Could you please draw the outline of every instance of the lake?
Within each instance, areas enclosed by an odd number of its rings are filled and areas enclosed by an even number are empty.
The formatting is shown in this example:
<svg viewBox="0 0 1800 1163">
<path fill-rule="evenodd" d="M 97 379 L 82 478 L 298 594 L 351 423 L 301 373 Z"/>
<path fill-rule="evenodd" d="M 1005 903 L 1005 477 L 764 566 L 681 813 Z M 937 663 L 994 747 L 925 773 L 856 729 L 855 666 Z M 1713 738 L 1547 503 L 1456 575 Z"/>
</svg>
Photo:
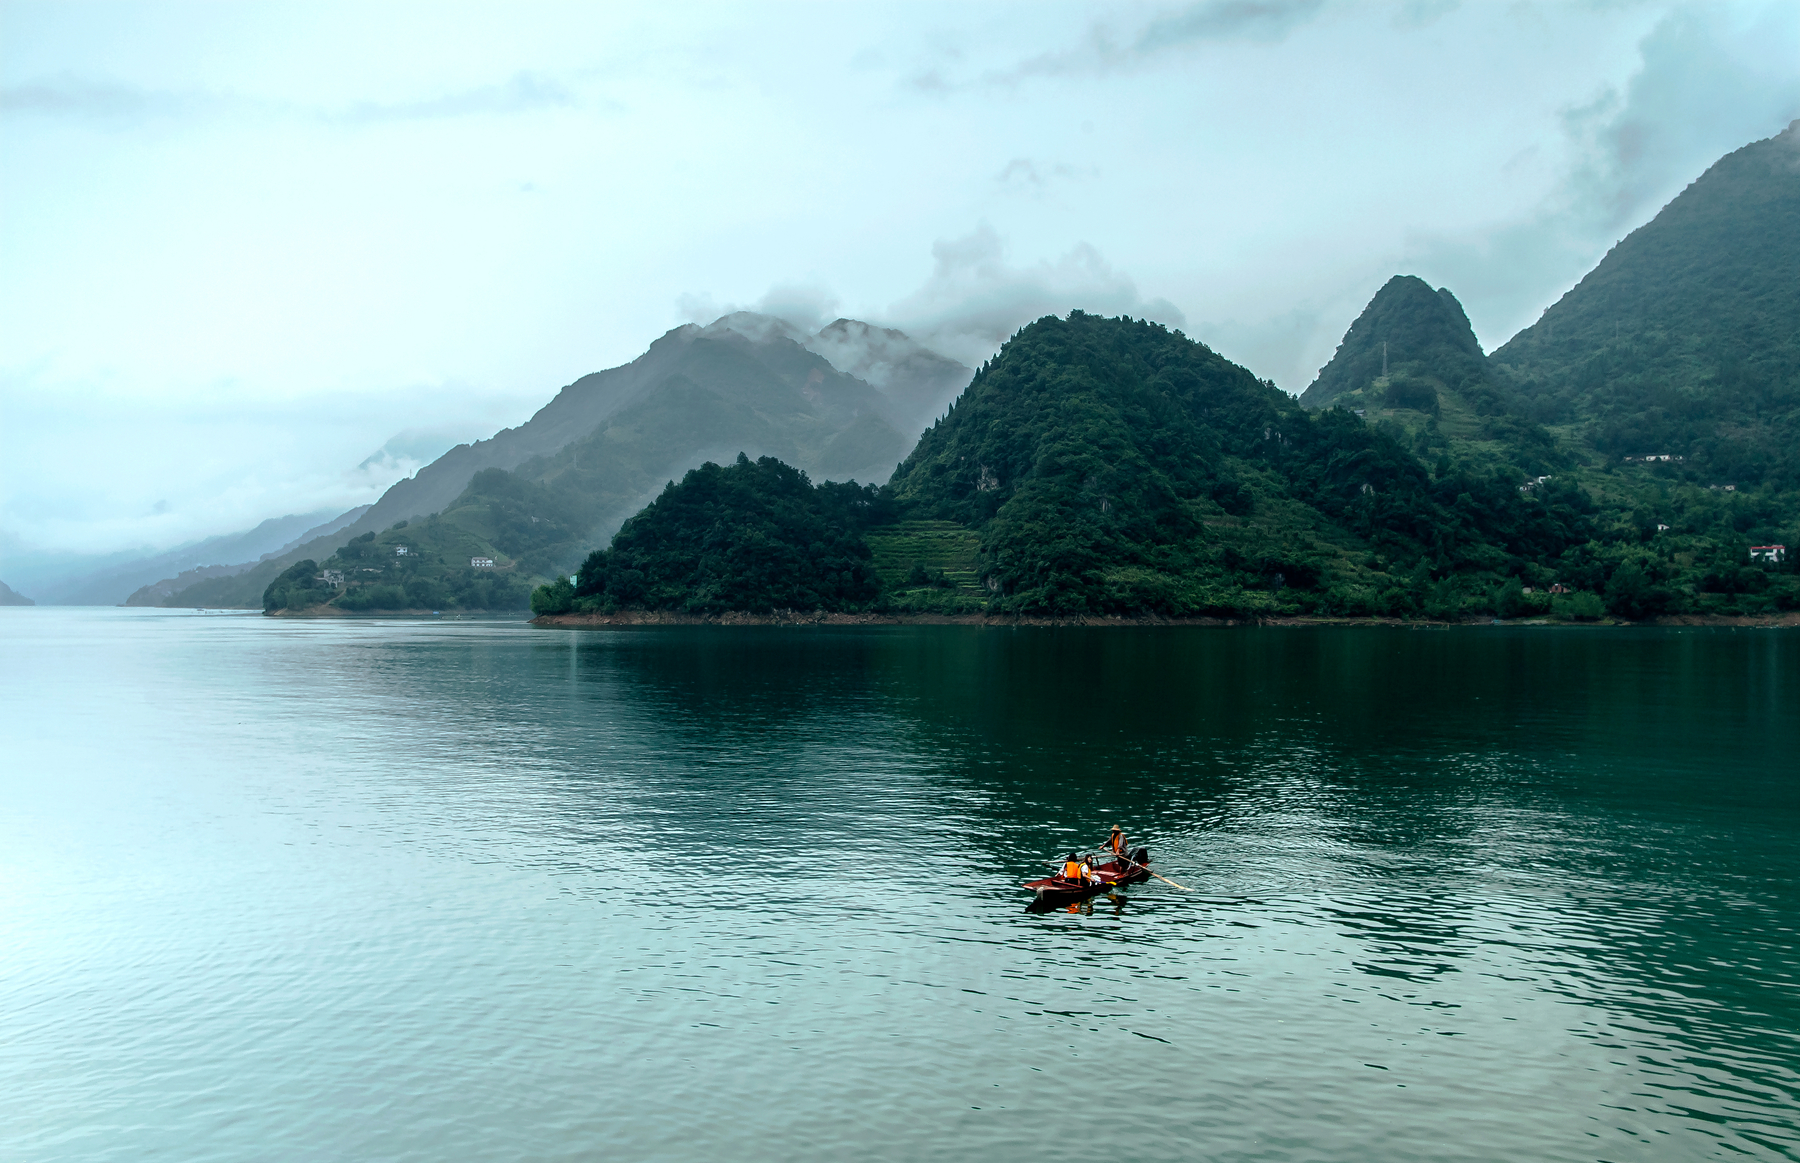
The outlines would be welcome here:
<svg viewBox="0 0 1800 1163">
<path fill-rule="evenodd" d="M 566 632 L 498 621 L 282 620 L 152 610 L 0 609 L 5 750 L 0 838 L 0 1158 L 27 1160 L 796 1160 L 1666 1160 L 1800 1158 L 1800 633 L 1774 630 L 1528 628 L 662 628 Z M 1027 914 L 1021 882 L 1118 822 L 1187 893 L 1155 880 L 1073 911 Z"/>
</svg>

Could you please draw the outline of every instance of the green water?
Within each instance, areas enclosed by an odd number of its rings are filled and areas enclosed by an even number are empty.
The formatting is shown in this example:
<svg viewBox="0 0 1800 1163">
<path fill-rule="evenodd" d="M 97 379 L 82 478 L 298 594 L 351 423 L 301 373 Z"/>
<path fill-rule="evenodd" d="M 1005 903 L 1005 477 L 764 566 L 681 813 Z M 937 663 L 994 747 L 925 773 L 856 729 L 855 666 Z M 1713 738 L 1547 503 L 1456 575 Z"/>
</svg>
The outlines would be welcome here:
<svg viewBox="0 0 1800 1163">
<path fill-rule="evenodd" d="M 1576 1160 L 1800 1158 L 1800 762 L 1800 636 L 1788 630 L 767 628 L 566 632 L 500 623 L 285 621 L 150 611 L 1 609 L 0 1158 L 38 1160 L 465 1159 Z M 1188 894 L 1155 881 L 1085 910 L 1028 915 L 1019 883 L 1117 821 Z"/>
</svg>

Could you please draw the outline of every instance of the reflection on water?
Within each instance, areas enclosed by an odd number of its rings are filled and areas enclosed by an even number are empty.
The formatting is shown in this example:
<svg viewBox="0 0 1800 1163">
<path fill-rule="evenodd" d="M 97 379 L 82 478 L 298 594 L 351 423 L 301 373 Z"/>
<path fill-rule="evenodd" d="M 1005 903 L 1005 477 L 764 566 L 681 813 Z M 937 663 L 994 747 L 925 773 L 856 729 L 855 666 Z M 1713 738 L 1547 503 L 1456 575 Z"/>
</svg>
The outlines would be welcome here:
<svg viewBox="0 0 1800 1163">
<path fill-rule="evenodd" d="M 715 629 L 567 633 L 496 624 L 194 619 L 155 611 L 22 611 L 0 620 L 10 664 L 0 679 L 13 753 L 1 826 L 0 1152 L 40 1158 L 655 1157 L 1084 1158 L 1104 1142 L 1140 1158 L 1680 1159 L 1800 1153 L 1800 1010 L 1795 975 L 1800 639 L 1778 632 L 1642 631 Z M 1116 822 L 1191 894 L 1157 882 L 1030 914 L 1020 885 L 1063 851 L 1096 845 Z"/>
</svg>

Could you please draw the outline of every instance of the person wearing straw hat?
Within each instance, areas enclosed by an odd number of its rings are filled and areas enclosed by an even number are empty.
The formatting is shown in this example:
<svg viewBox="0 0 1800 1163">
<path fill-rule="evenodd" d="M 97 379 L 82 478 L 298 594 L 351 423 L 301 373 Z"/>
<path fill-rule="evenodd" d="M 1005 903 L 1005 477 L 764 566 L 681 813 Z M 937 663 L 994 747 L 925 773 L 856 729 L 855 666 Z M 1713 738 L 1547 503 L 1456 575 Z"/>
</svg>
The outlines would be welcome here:
<svg viewBox="0 0 1800 1163">
<path fill-rule="evenodd" d="M 1120 826 L 1115 824 L 1112 828 L 1109 837 L 1104 846 L 1116 857 L 1125 860 L 1128 850 L 1125 835 Z"/>
</svg>

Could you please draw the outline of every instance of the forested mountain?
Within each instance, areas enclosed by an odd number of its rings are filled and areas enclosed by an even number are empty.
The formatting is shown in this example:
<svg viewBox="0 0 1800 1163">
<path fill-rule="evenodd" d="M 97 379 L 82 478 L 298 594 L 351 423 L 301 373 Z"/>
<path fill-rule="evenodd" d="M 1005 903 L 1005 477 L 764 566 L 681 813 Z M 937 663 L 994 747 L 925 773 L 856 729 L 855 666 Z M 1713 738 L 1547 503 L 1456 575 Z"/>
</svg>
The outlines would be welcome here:
<svg viewBox="0 0 1800 1163">
<path fill-rule="evenodd" d="M 608 549 L 595 552 L 583 563 L 573 583 L 560 579 L 538 594 L 532 605 L 540 612 L 563 612 L 580 602 L 583 608 L 610 610 L 629 607 L 699 613 L 738 611 L 865 609 L 882 591 L 864 533 L 892 518 L 892 503 L 877 486 L 833 483 L 812 484 L 803 473 L 773 458 L 750 459 L 741 455 L 727 468 L 711 463 L 690 471 L 621 529 Z"/>
<path fill-rule="evenodd" d="M 1800 489 L 1800 127 L 1799 120 L 1778 136 L 1745 146 L 1719 160 L 1648 223 L 1617 244 L 1587 277 L 1491 357 L 1518 398 L 1519 412 L 1568 431 L 1606 457 L 1683 456 L 1689 472 L 1704 483 L 1771 484 Z"/>
<path fill-rule="evenodd" d="M 1448 289 L 1435 290 L 1416 276 L 1396 275 L 1382 287 L 1348 331 L 1332 359 L 1299 399 L 1309 408 L 1328 407 L 1349 393 L 1358 393 L 1357 405 L 1375 402 L 1422 411 L 1436 411 L 1440 390 L 1474 387 L 1487 378 L 1487 362 L 1461 305 Z"/>
<path fill-rule="evenodd" d="M 1299 399 L 1307 408 L 1344 407 L 1382 428 L 1430 465 L 1444 457 L 1492 472 L 1513 471 L 1532 478 L 1569 466 L 1569 454 L 1548 430 L 1531 419 L 1483 353 L 1462 306 L 1448 288 L 1433 289 L 1417 276 L 1396 275 L 1383 285 L 1348 330 L 1333 357 Z"/>
<path fill-rule="evenodd" d="M 1241 612 L 1263 609 L 1407 612 L 1475 608 L 1504 577 L 1550 569 L 1557 555 L 1585 539 L 1584 499 L 1554 487 L 1521 494 L 1516 476 L 1467 465 L 1431 473 L 1399 442 L 1340 408 L 1312 416 L 1289 396 L 1191 339 L 1149 323 L 1074 313 L 1067 319 L 1046 318 L 1025 328 L 981 371 L 944 420 L 928 431 L 891 482 L 896 500 L 909 515 L 957 521 L 981 536 L 985 583 L 998 608 L 1030 612 Z"/>
<path fill-rule="evenodd" d="M 910 447 L 919 411 L 965 381 L 970 370 L 927 351 L 900 334 L 841 319 L 812 336 L 772 317 L 736 312 L 704 328 L 690 325 L 668 332 L 634 363 L 590 376 L 567 387 L 528 423 L 474 445 L 460 446 L 391 490 L 355 525 L 237 578 L 209 580 L 158 600 L 167 605 L 257 605 L 276 576 L 301 559 L 329 564 L 338 547 L 366 534 L 385 536 L 400 519 L 446 536 L 444 574 L 430 588 L 413 568 L 407 609 L 456 601 L 457 593 L 518 594 L 521 608 L 526 588 L 465 587 L 454 563 L 467 556 L 490 556 L 507 564 L 495 568 L 534 580 L 571 567 L 674 478 L 707 460 L 728 460 L 740 453 L 776 456 L 822 478 L 880 482 Z M 882 379 L 880 388 L 838 368 L 820 351 Z"/>
</svg>

